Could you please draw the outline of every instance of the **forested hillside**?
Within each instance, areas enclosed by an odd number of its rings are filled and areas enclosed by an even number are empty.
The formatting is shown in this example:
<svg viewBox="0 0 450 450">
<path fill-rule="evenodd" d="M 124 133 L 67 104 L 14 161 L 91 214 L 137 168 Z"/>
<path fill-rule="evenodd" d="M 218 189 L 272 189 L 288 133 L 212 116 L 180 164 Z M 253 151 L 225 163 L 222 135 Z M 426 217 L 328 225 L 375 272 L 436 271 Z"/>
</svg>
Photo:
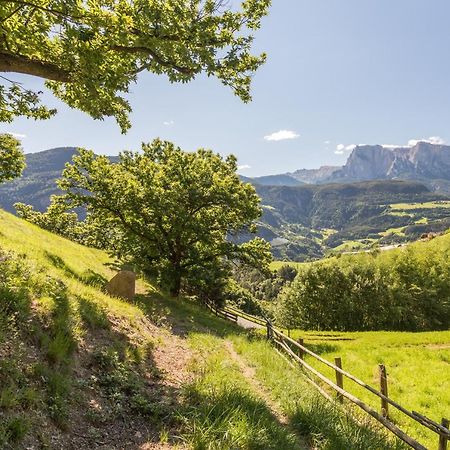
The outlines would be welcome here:
<svg viewBox="0 0 450 450">
<path fill-rule="evenodd" d="M 289 186 L 257 186 L 257 192 L 261 196 L 264 209 L 262 220 L 261 233 L 267 239 L 282 238 L 286 239 L 274 247 L 275 258 L 299 261 L 323 256 L 328 251 L 350 241 L 355 249 L 370 248 L 375 244 L 389 244 L 417 240 L 423 233 L 443 231 L 450 227 L 450 205 L 447 196 L 431 192 L 423 184 L 412 181 L 393 181 L 388 180 L 344 184 Z M 405 208 L 409 207 L 407 212 L 396 206 L 402 204 Z"/>
<path fill-rule="evenodd" d="M 413 181 L 371 181 L 356 183 L 321 185 L 298 185 L 289 177 L 277 177 L 262 177 L 263 183 L 272 183 L 278 186 L 260 185 L 260 179 L 241 178 L 246 182 L 254 183 L 261 198 L 264 211 L 259 227 L 259 235 L 272 242 L 272 250 L 275 258 L 299 261 L 321 257 L 329 251 L 343 245 L 343 249 L 369 248 L 375 244 L 389 244 L 415 240 L 425 233 L 442 231 L 450 227 L 449 209 L 421 207 L 423 203 L 448 200 L 449 196 L 432 192 L 421 183 Z M 55 183 L 60 177 L 65 164 L 70 161 L 76 152 L 75 148 L 67 147 L 27 155 L 27 168 L 21 178 L 0 185 L 0 206 L 14 213 L 14 203 L 19 202 L 32 205 L 38 211 L 44 211 L 49 204 L 51 195 L 60 193 Z M 402 204 L 417 204 L 408 211 L 395 210 L 389 205 Z M 111 157 L 111 161 L 117 161 L 117 157 Z"/>
</svg>

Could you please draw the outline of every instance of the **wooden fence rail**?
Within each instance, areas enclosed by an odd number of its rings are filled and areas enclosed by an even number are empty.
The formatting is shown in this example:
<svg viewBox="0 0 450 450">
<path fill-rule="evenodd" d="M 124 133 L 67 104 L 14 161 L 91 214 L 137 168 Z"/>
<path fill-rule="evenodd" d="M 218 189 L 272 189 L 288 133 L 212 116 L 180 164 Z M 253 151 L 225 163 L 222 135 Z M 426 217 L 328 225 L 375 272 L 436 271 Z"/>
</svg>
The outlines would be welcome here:
<svg viewBox="0 0 450 450">
<path fill-rule="evenodd" d="M 339 402 L 343 402 L 344 398 L 356 405 L 383 425 L 394 434 L 413 448 L 419 450 L 428 450 L 424 446 L 408 435 L 389 419 L 389 405 L 393 407 L 413 420 L 437 434 L 439 439 L 438 450 L 447 450 L 447 445 L 450 440 L 449 420 L 443 418 L 440 424 L 429 418 L 414 411 L 410 411 L 388 397 L 388 380 L 385 365 L 379 365 L 380 391 L 369 385 L 343 369 L 341 358 L 336 358 L 334 364 L 313 352 L 304 345 L 303 338 L 298 342 L 286 335 L 268 320 L 245 313 L 235 308 L 227 307 L 223 309 L 208 305 L 211 310 L 221 317 L 237 322 L 239 317 L 258 325 L 266 327 L 267 337 L 276 347 L 279 354 L 284 357 L 283 353 L 297 363 L 306 371 L 312 374 L 330 388 L 337 392 L 337 398 Z M 381 408 L 380 413 L 349 392 L 344 389 L 344 377 L 350 380 L 380 398 Z M 335 371 L 336 381 L 330 380 L 318 370 L 307 363 L 304 357 L 305 353 Z M 307 381 L 320 391 L 328 400 L 334 400 L 322 386 L 310 377 L 306 377 Z"/>
</svg>

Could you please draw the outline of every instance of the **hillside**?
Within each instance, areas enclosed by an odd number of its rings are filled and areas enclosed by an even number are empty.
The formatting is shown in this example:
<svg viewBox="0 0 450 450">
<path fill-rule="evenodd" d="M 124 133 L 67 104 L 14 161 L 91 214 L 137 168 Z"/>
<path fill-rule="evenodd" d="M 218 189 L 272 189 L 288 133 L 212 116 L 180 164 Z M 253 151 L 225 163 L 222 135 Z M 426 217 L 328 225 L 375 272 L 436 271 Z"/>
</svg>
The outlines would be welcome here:
<svg viewBox="0 0 450 450">
<path fill-rule="evenodd" d="M 326 252 L 345 244 L 349 249 L 358 248 L 369 248 L 375 244 L 384 245 L 416 240 L 424 233 L 443 231 L 450 227 L 450 219 L 448 197 L 430 191 L 423 184 L 413 181 L 402 181 L 386 180 L 339 184 L 271 187 L 257 186 L 257 192 L 261 196 L 264 210 L 260 233 L 268 240 L 284 237 L 284 242 L 274 246 L 275 258 L 301 261 L 307 258 L 315 258 L 323 256 Z"/>
<path fill-rule="evenodd" d="M 375 245 L 390 245 L 418 239 L 424 233 L 439 232 L 450 227 L 449 209 L 437 208 L 422 208 L 420 204 L 448 200 L 448 195 L 433 192 L 422 183 L 417 181 L 380 180 L 354 183 L 304 184 L 289 175 L 253 178 L 241 177 L 244 181 L 254 183 L 262 200 L 264 212 L 259 229 L 259 235 L 271 242 L 274 256 L 278 259 L 302 261 L 312 258 L 319 258 L 331 251 L 350 251 Z M 22 178 L 0 185 L 0 206 L 14 213 L 13 203 L 20 202 L 33 205 L 37 210 L 44 210 L 49 203 L 50 195 L 58 193 L 56 181 L 60 176 L 65 164 L 70 161 L 76 150 L 72 146 L 27 155 L 27 168 Z M 416 208 L 406 211 L 390 206 L 400 204 L 416 204 Z M 325 172 L 336 173 L 328 167 Z"/>
<path fill-rule="evenodd" d="M 358 425 L 342 412 L 325 403 L 287 363 L 263 340 L 253 338 L 245 331 L 214 316 L 188 299 L 171 300 L 147 283 L 139 282 L 139 294 L 132 303 L 107 296 L 100 287 L 114 273 L 108 265 L 111 261 L 105 253 L 75 244 L 0 211 L 0 409 L 0 447 L 6 448 L 89 449 L 254 448 L 280 450 L 315 448 L 355 448 L 399 449 L 404 447 L 371 424 Z M 278 395 L 281 382 L 288 397 Z M 269 378 L 261 377 L 261 370 L 271 374 Z"/>
<path fill-rule="evenodd" d="M 50 196 L 60 192 L 56 185 L 56 180 L 59 179 L 66 163 L 72 160 L 73 155 L 77 153 L 76 147 L 59 147 L 40 152 L 27 154 L 26 157 L 26 167 L 22 176 L 12 181 L 0 185 L 0 207 L 10 212 L 14 212 L 13 203 L 20 202 L 33 205 L 37 210 L 42 211 L 46 209 L 49 204 Z"/>
</svg>

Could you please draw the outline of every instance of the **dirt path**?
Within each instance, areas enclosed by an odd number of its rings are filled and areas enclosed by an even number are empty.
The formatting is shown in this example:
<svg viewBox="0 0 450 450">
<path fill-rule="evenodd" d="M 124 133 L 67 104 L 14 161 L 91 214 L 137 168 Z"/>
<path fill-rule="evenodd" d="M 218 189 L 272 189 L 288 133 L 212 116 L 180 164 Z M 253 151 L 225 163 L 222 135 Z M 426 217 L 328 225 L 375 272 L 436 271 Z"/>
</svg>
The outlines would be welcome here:
<svg viewBox="0 0 450 450">
<path fill-rule="evenodd" d="M 251 389 L 258 397 L 264 401 L 267 406 L 279 423 L 289 429 L 290 432 L 296 437 L 297 443 L 296 449 L 308 450 L 309 448 L 302 437 L 293 429 L 288 418 L 281 409 L 278 403 L 273 400 L 269 391 L 259 381 L 256 377 L 256 372 L 254 368 L 248 365 L 240 355 L 236 351 L 231 341 L 225 341 L 225 346 L 231 358 L 231 360 L 237 364 L 242 374 L 247 380 Z"/>
<path fill-rule="evenodd" d="M 237 324 L 243 328 L 248 329 L 260 329 L 265 328 L 261 325 L 260 325 L 248 320 L 241 317 L 238 317 Z"/>
</svg>

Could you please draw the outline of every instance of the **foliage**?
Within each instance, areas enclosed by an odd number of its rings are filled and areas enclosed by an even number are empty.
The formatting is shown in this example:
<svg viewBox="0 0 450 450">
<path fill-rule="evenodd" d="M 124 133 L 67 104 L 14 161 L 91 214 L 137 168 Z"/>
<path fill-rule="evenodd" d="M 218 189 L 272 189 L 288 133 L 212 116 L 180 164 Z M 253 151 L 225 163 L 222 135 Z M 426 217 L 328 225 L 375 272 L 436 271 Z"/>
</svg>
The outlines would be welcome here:
<svg viewBox="0 0 450 450">
<path fill-rule="evenodd" d="M 43 0 L 19 1 L 1 1 L 0 12 L 3 37 L 0 46 L 0 71 L 29 74 L 46 79 L 46 86 L 59 98 L 72 107 L 86 112 L 96 119 L 114 116 L 124 132 L 129 127 L 128 114 L 130 106 L 124 95 L 128 93 L 130 85 L 137 80 L 138 74 L 144 71 L 167 76 L 170 82 L 188 82 L 201 73 L 216 77 L 224 84 L 231 87 L 242 100 L 250 101 L 249 89 L 252 74 L 265 61 L 265 55 L 255 56 L 251 54 L 253 32 L 259 28 L 262 17 L 267 14 L 270 0 L 244 0 L 238 9 L 227 8 L 222 0 L 194 0 L 189 2 L 174 0 L 147 0 L 112 2 L 105 0 L 90 2 L 67 1 L 61 2 L 48 2 Z M 3 77 L 4 82 L 12 85 L 0 88 L 1 121 L 11 121 L 14 117 L 22 115 L 35 118 L 47 118 L 56 112 L 40 105 L 40 93 L 24 89 L 20 84 Z"/>
<path fill-rule="evenodd" d="M 450 323 L 450 241 L 447 235 L 427 243 L 418 243 L 401 250 L 378 253 L 342 256 L 303 266 L 293 283 L 283 291 L 280 297 L 278 315 L 280 322 L 292 328 L 331 330 L 408 330 L 412 331 L 449 329 Z"/>
<path fill-rule="evenodd" d="M 209 150 L 202 149 L 191 153 L 184 152 L 170 143 L 156 140 L 144 146 L 142 153 L 124 152 L 120 154 L 118 164 L 111 163 L 107 157 L 94 155 L 92 151 L 82 150 L 67 167 L 59 184 L 66 193 L 64 199 L 69 208 L 85 206 L 101 221 L 105 230 L 111 230 L 111 242 L 109 249 L 118 257 L 132 262 L 148 274 L 156 274 L 162 284 L 169 287 L 173 295 L 178 295 L 183 281 L 191 289 L 197 287 L 201 292 L 205 292 L 213 278 L 220 278 L 226 261 L 239 260 L 246 264 L 264 267 L 271 261 L 268 244 L 257 238 L 241 244 L 234 243 L 231 237 L 242 230 L 254 231 L 253 221 L 260 216 L 259 199 L 252 185 L 242 183 L 236 174 L 237 166 L 235 156 L 230 156 L 225 159 Z"/>
<path fill-rule="evenodd" d="M 262 271 L 254 268 L 238 267 L 233 271 L 233 277 L 236 281 L 239 287 L 234 296 L 229 297 L 230 301 L 236 306 L 251 314 L 257 313 L 261 308 L 266 309 L 266 313 L 271 314 L 271 307 L 270 303 L 274 303 L 284 286 L 292 282 L 297 273 L 296 268 L 284 264 L 276 270 L 270 271 Z M 257 308 L 254 304 L 258 304 Z"/>
<path fill-rule="evenodd" d="M 45 212 L 34 211 L 33 206 L 20 203 L 13 204 L 18 216 L 44 229 L 62 236 L 75 242 L 85 245 L 97 248 L 106 248 L 109 241 L 109 235 L 102 229 L 99 221 L 94 214 L 88 214 L 84 220 L 80 221 L 77 213 L 68 211 L 66 205 L 60 201 L 60 197 L 53 196 L 50 204 Z"/>
<path fill-rule="evenodd" d="M 25 167 L 25 158 L 22 151 L 19 140 L 18 140 L 10 134 L 0 134 L 0 183 L 13 179 L 20 176 Z"/>
</svg>

